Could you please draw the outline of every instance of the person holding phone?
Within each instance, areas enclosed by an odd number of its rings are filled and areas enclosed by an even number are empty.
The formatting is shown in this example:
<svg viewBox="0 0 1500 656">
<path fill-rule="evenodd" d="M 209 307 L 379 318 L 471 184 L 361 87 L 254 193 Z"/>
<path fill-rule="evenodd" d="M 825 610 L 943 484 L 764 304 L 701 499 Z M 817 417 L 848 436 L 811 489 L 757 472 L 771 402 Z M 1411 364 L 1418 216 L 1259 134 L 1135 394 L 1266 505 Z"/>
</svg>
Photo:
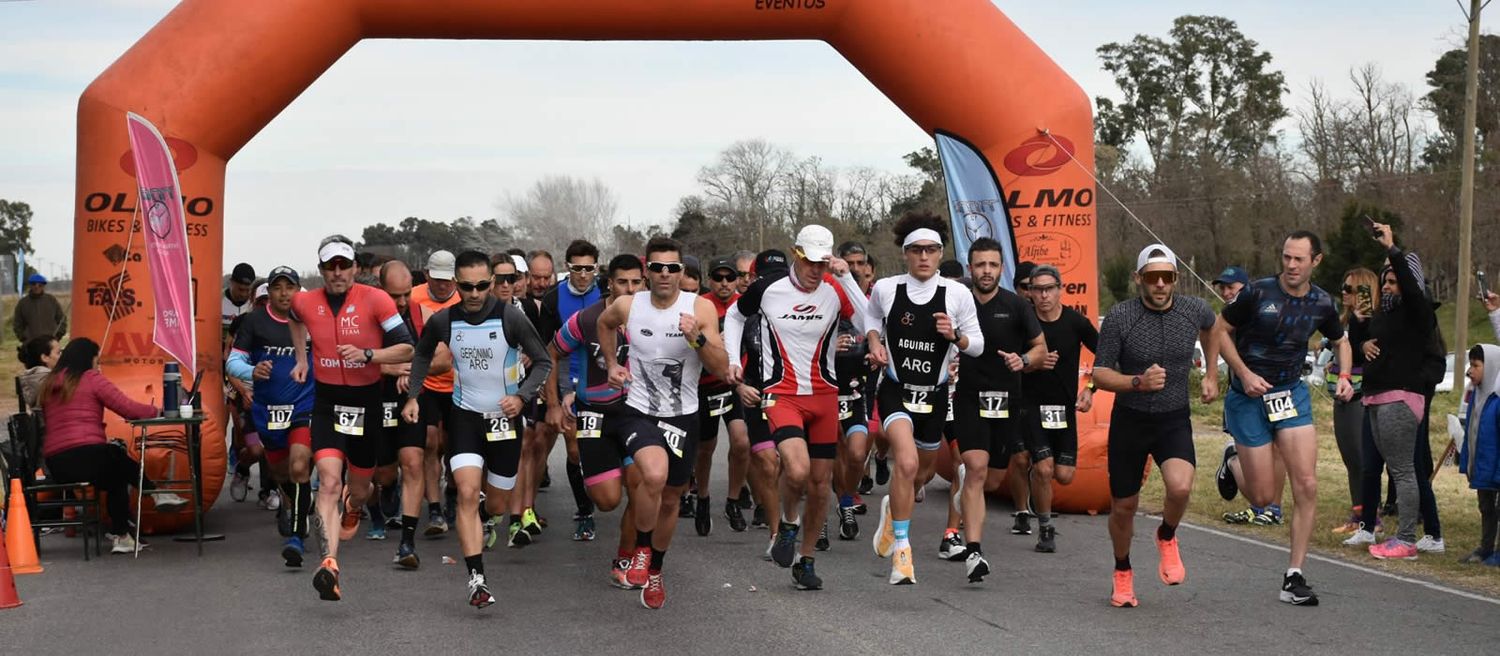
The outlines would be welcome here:
<svg viewBox="0 0 1500 656">
<path fill-rule="evenodd" d="M 1491 290 L 1486 283 L 1483 272 L 1476 272 L 1479 280 L 1479 296 L 1488 314 L 1490 322 L 1498 340 L 1500 340 L 1500 295 Z"/>
<path fill-rule="evenodd" d="M 1354 394 L 1347 402 L 1334 398 L 1333 422 L 1337 445 L 1346 470 L 1351 502 L 1350 520 L 1332 530 L 1337 534 L 1353 533 L 1361 528 L 1359 517 L 1362 505 L 1361 484 L 1362 477 L 1361 458 L 1361 445 L 1364 415 L 1361 392 L 1365 356 L 1361 349 L 1352 349 L 1352 366 L 1348 376 Z M 1376 274 L 1368 268 L 1358 267 L 1345 272 L 1341 288 L 1340 321 L 1348 331 L 1354 322 L 1367 322 L 1373 314 L 1373 289 L 1379 284 Z M 1335 361 L 1325 373 L 1329 395 L 1334 396 L 1338 378 L 1344 374 Z"/>
</svg>

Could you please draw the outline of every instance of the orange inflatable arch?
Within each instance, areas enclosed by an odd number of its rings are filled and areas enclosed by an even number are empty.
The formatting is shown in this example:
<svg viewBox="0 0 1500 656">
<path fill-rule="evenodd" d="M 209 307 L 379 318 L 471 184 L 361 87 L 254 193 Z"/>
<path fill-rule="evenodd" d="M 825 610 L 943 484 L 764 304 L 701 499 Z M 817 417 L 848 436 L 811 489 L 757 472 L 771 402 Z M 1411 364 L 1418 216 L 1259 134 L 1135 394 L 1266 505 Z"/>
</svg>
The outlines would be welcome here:
<svg viewBox="0 0 1500 656">
<path fill-rule="evenodd" d="M 971 143 L 991 162 L 1010 212 L 1020 258 L 1056 264 L 1066 277 L 1065 301 L 1092 317 L 1097 314 L 1094 190 L 1087 168 L 1093 165 L 1091 103 L 1081 89 L 988 0 L 554 0 L 547 2 L 364 0 L 184 0 L 87 88 L 79 101 L 75 217 L 73 319 L 75 335 L 102 339 L 112 306 L 116 315 L 101 357 L 104 371 L 127 392 L 144 400 L 147 385 L 159 385 L 165 355 L 151 344 L 152 296 L 144 263 L 125 255 L 135 196 L 124 117 L 128 110 L 144 116 L 161 129 L 173 150 L 184 194 L 195 280 L 199 355 L 209 381 L 220 379 L 218 299 L 222 274 L 225 170 L 230 158 L 361 38 L 617 40 L 821 40 L 829 43 L 930 135 L 939 129 Z M 1108 508 L 1106 483 L 1097 424 L 1107 406 L 1084 418 L 1082 467 L 1074 485 L 1059 489 L 1058 508 L 1079 511 Z M 218 494 L 226 468 L 220 385 L 204 384 L 205 409 L 214 420 L 205 435 L 205 489 L 210 501 Z M 169 528 L 182 520 L 155 519 L 154 528 Z M 166 463 L 150 462 L 147 470 L 159 474 Z M 1071 165 L 1070 151 L 1084 166 Z"/>
</svg>

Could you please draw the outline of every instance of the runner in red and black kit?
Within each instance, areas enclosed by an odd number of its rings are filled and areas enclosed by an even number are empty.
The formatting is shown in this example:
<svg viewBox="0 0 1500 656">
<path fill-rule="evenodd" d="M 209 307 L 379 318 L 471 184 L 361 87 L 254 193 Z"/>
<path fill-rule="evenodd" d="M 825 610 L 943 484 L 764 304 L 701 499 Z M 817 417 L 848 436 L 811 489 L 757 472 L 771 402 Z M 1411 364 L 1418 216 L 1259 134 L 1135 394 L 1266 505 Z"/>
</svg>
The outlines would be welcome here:
<svg viewBox="0 0 1500 656">
<path fill-rule="evenodd" d="M 347 237 L 333 236 L 319 248 L 319 267 L 326 285 L 322 289 L 300 293 L 292 300 L 290 328 L 293 344 L 312 339 L 313 377 L 317 381 L 311 427 L 312 448 L 320 482 L 315 531 L 320 536 L 325 556 L 313 581 L 323 600 L 341 599 L 337 553 L 339 541 L 350 539 L 358 527 L 358 512 L 367 498 L 381 430 L 380 365 L 410 361 L 413 351 L 412 338 L 389 296 L 374 287 L 354 283 L 354 249 Z M 339 534 L 332 531 L 346 505 L 343 496 L 343 465 L 347 458 L 349 467 L 349 508 L 353 508 L 353 526 L 345 521 Z M 297 350 L 297 362 L 291 374 L 294 382 L 305 382 L 310 371 L 306 351 Z"/>
<path fill-rule="evenodd" d="M 562 380 L 550 380 L 544 386 L 545 393 L 562 396 L 549 399 L 548 406 L 562 409 L 566 415 L 558 423 L 575 432 L 583 482 L 596 510 L 607 512 L 619 506 L 625 492 L 638 484 L 635 473 L 616 433 L 625 396 L 623 391 L 610 385 L 597 337 L 598 318 L 610 303 L 641 291 L 644 285 L 643 266 L 638 256 L 621 253 L 610 262 L 606 274 L 609 295 L 573 315 L 565 322 L 548 348 L 553 364 L 551 376 L 555 379 L 570 368 L 563 365 L 563 357 L 581 361 L 582 378 L 577 380 L 564 375 Z M 611 584 L 624 589 L 634 589 L 625 577 L 636 540 L 632 505 L 628 500 L 622 516 L 617 556 L 611 560 Z M 628 341 L 623 333 L 618 336 L 616 358 L 618 362 L 628 362 Z"/>
<path fill-rule="evenodd" d="M 725 513 L 734 532 L 744 531 L 747 525 L 737 498 L 743 486 L 749 458 L 749 440 L 744 417 L 744 410 L 734 385 L 705 370 L 699 385 L 700 441 L 694 475 L 696 495 L 690 491 L 688 498 L 694 503 L 691 508 L 696 532 L 701 536 L 708 536 L 712 529 L 712 515 L 710 497 L 712 466 L 721 420 L 729 435 L 731 444 L 728 460 L 728 493 L 734 496 L 726 500 Z M 729 258 L 720 258 L 710 264 L 708 283 L 709 293 L 701 296 L 714 304 L 722 331 L 726 313 L 739 297 L 737 290 L 738 274 Z"/>
<path fill-rule="evenodd" d="M 804 515 L 809 525 L 822 527 L 841 430 L 839 423 L 835 357 L 839 319 L 849 319 L 862 326 L 863 300 L 843 261 L 833 257 L 833 234 L 821 225 L 804 226 L 797 236 L 791 276 L 757 281 L 729 310 L 726 317 L 726 346 L 731 362 L 736 362 L 747 315 L 762 315 L 759 326 L 765 351 L 761 364 L 763 404 L 782 463 L 780 521 L 771 557 L 782 567 L 792 566 L 798 539 L 802 535 L 801 558 L 791 572 L 798 589 L 821 589 L 823 583 L 814 570 L 815 534 L 802 531 Z M 731 366 L 728 377 L 735 382 L 743 377 L 737 366 Z M 842 276 L 847 288 L 827 276 L 830 268 Z M 797 508 L 805 494 L 806 508 Z"/>
</svg>

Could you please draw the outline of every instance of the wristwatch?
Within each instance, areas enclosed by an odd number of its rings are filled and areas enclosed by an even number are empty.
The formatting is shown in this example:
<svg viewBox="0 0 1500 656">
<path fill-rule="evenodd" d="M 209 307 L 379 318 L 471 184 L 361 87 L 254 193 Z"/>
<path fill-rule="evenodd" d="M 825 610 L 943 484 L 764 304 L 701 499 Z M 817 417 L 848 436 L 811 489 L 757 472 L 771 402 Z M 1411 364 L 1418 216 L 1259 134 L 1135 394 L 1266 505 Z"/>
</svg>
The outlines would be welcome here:
<svg viewBox="0 0 1500 656">
<path fill-rule="evenodd" d="M 366 348 L 363 353 L 366 359 L 366 363 L 372 362 L 374 355 L 374 350 Z"/>
<path fill-rule="evenodd" d="M 1030 363 L 1029 354 L 1023 353 L 1019 356 L 1024 368 L 1029 367 Z"/>
<path fill-rule="evenodd" d="M 963 336 L 961 330 L 955 326 L 953 329 L 953 338 L 947 341 L 951 343 L 956 344 Z"/>
<path fill-rule="evenodd" d="M 694 349 L 699 349 L 707 344 L 708 341 L 705 334 L 700 333 L 695 340 L 690 341 L 690 346 Z"/>
<path fill-rule="evenodd" d="M 1137 375 L 1132 377 L 1131 382 L 1132 389 L 1139 389 L 1141 384 L 1141 377 Z"/>
</svg>

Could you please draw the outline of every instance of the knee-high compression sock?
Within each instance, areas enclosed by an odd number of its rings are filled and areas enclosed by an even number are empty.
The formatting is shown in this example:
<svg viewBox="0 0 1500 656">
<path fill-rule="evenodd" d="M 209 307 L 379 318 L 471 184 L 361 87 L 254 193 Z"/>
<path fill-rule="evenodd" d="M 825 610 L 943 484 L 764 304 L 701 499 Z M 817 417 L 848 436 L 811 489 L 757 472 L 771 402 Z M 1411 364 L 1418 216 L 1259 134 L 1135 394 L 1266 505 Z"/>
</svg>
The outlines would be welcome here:
<svg viewBox="0 0 1500 656">
<path fill-rule="evenodd" d="M 592 515 L 594 511 L 594 505 L 586 490 L 583 474 L 580 463 L 568 462 L 566 468 L 567 475 L 577 510 L 577 516 L 582 517 Z"/>
</svg>

